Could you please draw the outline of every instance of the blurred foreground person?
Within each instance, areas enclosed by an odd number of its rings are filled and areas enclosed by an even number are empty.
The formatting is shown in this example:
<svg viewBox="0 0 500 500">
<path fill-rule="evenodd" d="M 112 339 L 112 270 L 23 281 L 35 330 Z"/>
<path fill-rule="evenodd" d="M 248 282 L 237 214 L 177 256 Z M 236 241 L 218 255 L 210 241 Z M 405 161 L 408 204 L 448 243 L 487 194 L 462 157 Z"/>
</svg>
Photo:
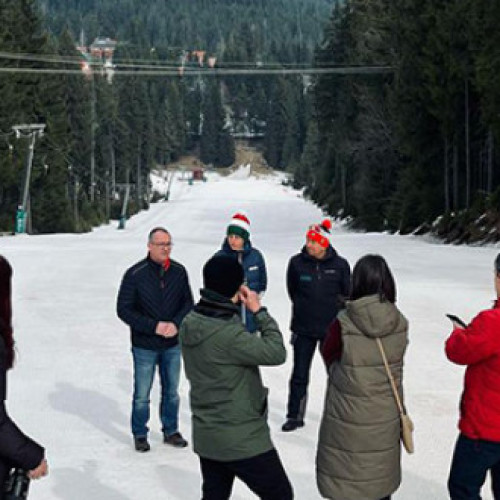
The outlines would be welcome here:
<svg viewBox="0 0 500 500">
<path fill-rule="evenodd" d="M 453 330 L 445 345 L 446 354 L 449 360 L 460 365 L 466 365 L 464 388 L 460 403 L 459 433 L 454 452 L 448 482 L 448 488 L 451 500 L 473 500 L 480 499 L 480 491 L 485 481 L 487 472 L 490 471 L 493 496 L 496 500 L 500 499 L 500 253 L 494 263 L 494 283 L 496 298 L 492 309 L 481 311 L 466 328 L 453 321 Z"/>
<path fill-rule="evenodd" d="M 11 287 L 12 268 L 6 259 L 0 255 L 0 500 L 4 499 L 4 483 L 11 469 L 16 468 L 23 468 L 30 479 L 37 479 L 48 474 L 48 466 L 44 456 L 44 448 L 22 433 L 10 418 L 6 411 L 5 402 L 7 394 L 7 370 L 12 368 L 14 361 L 14 343 L 12 325 Z"/>
<path fill-rule="evenodd" d="M 396 297 L 396 286 L 392 275 L 384 259 L 377 255 L 366 255 L 357 262 L 353 270 L 351 298 L 331 326 L 323 344 L 321 351 L 328 370 L 327 392 L 319 436 L 316 464 L 317 487 L 323 497 L 336 500 L 389 500 L 392 493 L 398 488 L 401 481 L 400 414 L 377 341 L 380 340 L 401 398 L 403 402 L 402 383 L 403 361 L 408 341 L 408 322 L 395 305 Z"/>
<path fill-rule="evenodd" d="M 293 498 L 292 488 L 271 440 L 267 422 L 268 408 L 268 389 L 263 386 L 258 365 L 279 365 L 285 362 L 286 352 L 278 325 L 265 308 L 261 307 L 257 294 L 242 284 L 244 279 L 243 267 L 234 259 L 226 256 L 214 256 L 203 267 L 204 288 L 200 291 L 201 299 L 192 312 L 187 315 L 180 328 L 180 340 L 186 375 L 189 381 L 194 450 L 199 456 L 203 480 L 202 500 L 224 500 L 230 498 L 235 476 L 244 482 L 259 498 L 267 500 L 288 500 Z M 237 304 L 239 299 L 254 316 L 261 335 L 250 334 L 241 321 Z"/>
</svg>

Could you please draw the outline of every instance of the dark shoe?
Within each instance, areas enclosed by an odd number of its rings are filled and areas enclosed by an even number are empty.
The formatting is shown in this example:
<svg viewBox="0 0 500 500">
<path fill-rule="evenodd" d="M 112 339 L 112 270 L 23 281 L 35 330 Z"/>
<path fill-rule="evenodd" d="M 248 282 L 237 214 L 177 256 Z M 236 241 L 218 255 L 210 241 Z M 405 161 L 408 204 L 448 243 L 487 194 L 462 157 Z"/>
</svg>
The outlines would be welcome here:
<svg viewBox="0 0 500 500">
<path fill-rule="evenodd" d="M 134 440 L 135 447 L 136 451 L 141 452 L 146 452 L 150 450 L 150 446 L 146 437 L 135 437 Z"/>
<path fill-rule="evenodd" d="M 287 419 L 287 421 L 283 424 L 282 429 L 283 432 L 288 432 L 293 431 L 304 426 L 304 422 L 303 420 L 291 419 Z"/>
<path fill-rule="evenodd" d="M 165 433 L 164 438 L 164 443 L 167 444 L 171 445 L 177 448 L 182 448 L 187 447 L 188 443 L 182 436 L 179 432 L 176 432 L 168 436 Z"/>
</svg>

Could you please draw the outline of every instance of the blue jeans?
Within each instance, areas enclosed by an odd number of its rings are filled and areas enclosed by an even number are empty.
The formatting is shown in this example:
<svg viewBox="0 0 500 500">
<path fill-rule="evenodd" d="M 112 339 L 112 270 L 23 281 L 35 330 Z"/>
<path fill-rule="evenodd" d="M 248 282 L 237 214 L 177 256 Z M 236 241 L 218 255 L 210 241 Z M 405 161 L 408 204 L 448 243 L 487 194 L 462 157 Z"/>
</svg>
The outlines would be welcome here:
<svg viewBox="0 0 500 500">
<path fill-rule="evenodd" d="M 476 440 L 468 438 L 461 433 L 457 440 L 452 461 L 450 473 L 448 481 L 448 488 L 451 500 L 481 500 L 480 491 L 485 481 L 488 470 L 490 470 L 491 475 L 493 495 L 495 500 L 500 499 L 500 443 L 481 440 Z"/>
<path fill-rule="evenodd" d="M 158 365 L 161 387 L 160 410 L 160 417 L 162 424 L 162 433 L 170 435 L 178 431 L 179 396 L 178 391 L 181 361 L 181 353 L 179 344 L 164 350 L 151 350 L 132 347 L 134 367 L 134 389 L 131 420 L 132 433 L 136 437 L 143 437 L 147 436 L 149 429 L 147 425 L 150 415 L 150 394 L 156 368 Z"/>
</svg>

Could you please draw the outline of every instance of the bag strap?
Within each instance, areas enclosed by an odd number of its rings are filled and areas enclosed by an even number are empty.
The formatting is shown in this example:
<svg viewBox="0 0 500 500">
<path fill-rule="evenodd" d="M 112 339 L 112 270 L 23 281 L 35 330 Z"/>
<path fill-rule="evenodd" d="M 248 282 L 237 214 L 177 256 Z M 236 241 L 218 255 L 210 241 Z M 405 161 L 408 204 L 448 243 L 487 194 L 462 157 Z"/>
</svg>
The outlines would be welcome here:
<svg viewBox="0 0 500 500">
<path fill-rule="evenodd" d="M 393 376 L 390 370 L 383 346 L 381 340 L 378 338 L 376 338 L 377 344 L 379 348 L 385 367 L 388 378 L 390 382 L 391 386 L 398 408 L 401 415 L 405 415 L 406 413 L 403 407 Z"/>
</svg>

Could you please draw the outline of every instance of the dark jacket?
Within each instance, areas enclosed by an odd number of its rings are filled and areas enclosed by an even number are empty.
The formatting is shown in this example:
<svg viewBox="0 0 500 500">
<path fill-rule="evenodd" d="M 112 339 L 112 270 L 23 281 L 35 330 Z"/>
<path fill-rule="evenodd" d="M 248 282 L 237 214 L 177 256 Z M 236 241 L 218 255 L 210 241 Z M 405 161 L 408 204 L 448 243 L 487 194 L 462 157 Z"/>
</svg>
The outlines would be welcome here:
<svg viewBox="0 0 500 500">
<path fill-rule="evenodd" d="M 202 457 L 220 461 L 239 460 L 256 456 L 273 449 L 267 420 L 267 399 L 268 389 L 264 387 L 259 370 L 259 365 L 278 365 L 285 362 L 286 352 L 278 325 L 264 308 L 255 315 L 261 335 L 250 334 L 241 323 L 237 307 L 226 299 L 202 289 L 202 299 L 192 312 L 188 314 L 181 326 L 179 335 L 186 375 L 190 384 L 190 401 L 192 413 L 193 444 L 195 453 Z"/>
<path fill-rule="evenodd" d="M 485 440 L 500 443 L 500 298 L 495 304 L 493 309 L 485 310 L 479 313 L 466 328 L 455 328 L 446 342 L 446 354 L 449 360 L 457 364 L 467 366 L 465 373 L 463 394 L 461 399 L 459 429 L 466 436 L 471 439 Z"/>
<path fill-rule="evenodd" d="M 123 278 L 118 295 L 117 304 L 117 313 L 120 319 L 130 326 L 132 346 L 140 348 L 154 350 L 163 350 L 178 344 L 178 337 L 165 338 L 156 334 L 156 327 L 159 321 L 172 322 L 179 327 L 183 319 L 193 306 L 194 302 L 185 267 L 171 259 L 169 268 L 165 271 L 163 266 L 151 260 L 148 256 L 127 270 Z"/>
<path fill-rule="evenodd" d="M 316 259 L 308 254 L 305 245 L 301 252 L 290 259 L 287 271 L 287 290 L 292 303 L 292 309 L 291 330 L 294 334 L 308 336 L 321 339 L 325 336 L 328 326 L 336 316 L 344 301 L 350 292 L 350 268 L 348 262 L 337 254 L 330 245 L 323 259 Z"/>
<path fill-rule="evenodd" d="M 35 468 L 40 464 L 44 457 L 44 448 L 22 433 L 10 418 L 7 413 L 5 405 L 6 395 L 6 356 L 4 339 L 0 333 L 0 482 L 0 487 L 3 487 L 3 481 L 8 470 L 13 467 L 20 467 L 26 470 L 31 470 Z"/>
<path fill-rule="evenodd" d="M 264 259 L 260 251 L 253 247 L 250 241 L 246 241 L 242 251 L 236 251 L 231 248 L 226 238 L 223 243 L 221 249 L 214 255 L 219 256 L 221 255 L 233 257 L 239 261 L 244 269 L 245 283 L 250 289 L 258 293 L 264 292 L 267 288 L 267 272 Z M 257 328 L 256 321 L 254 315 L 245 309 L 245 324 L 250 332 L 254 332 Z"/>
<path fill-rule="evenodd" d="M 329 365 L 329 377 L 322 420 L 320 428 L 316 463 L 318 488 L 323 497 L 331 499 L 353 500 L 382 498 L 393 493 L 401 482 L 400 445 L 400 423 L 399 412 L 376 340 L 381 340 L 392 374 L 399 389 L 402 402 L 403 361 L 408 341 L 408 322 L 393 303 L 381 301 L 377 294 L 346 302 L 346 309 L 338 314 L 339 329 L 331 329 L 331 333 L 341 332 L 341 356 Z"/>
</svg>

